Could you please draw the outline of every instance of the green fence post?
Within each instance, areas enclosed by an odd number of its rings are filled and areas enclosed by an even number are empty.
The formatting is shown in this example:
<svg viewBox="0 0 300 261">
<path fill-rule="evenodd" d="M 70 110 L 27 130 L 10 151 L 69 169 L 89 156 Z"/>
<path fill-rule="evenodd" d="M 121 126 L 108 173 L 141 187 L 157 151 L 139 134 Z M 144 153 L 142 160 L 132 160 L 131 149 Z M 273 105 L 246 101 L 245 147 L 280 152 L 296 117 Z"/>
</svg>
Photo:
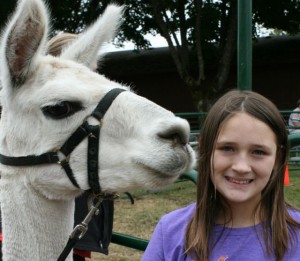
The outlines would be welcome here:
<svg viewBox="0 0 300 261">
<path fill-rule="evenodd" d="M 243 90 L 252 90 L 252 0 L 238 0 L 238 26 L 237 49 L 238 55 L 237 59 L 238 69 L 237 67 L 238 75 L 238 89 Z"/>
</svg>

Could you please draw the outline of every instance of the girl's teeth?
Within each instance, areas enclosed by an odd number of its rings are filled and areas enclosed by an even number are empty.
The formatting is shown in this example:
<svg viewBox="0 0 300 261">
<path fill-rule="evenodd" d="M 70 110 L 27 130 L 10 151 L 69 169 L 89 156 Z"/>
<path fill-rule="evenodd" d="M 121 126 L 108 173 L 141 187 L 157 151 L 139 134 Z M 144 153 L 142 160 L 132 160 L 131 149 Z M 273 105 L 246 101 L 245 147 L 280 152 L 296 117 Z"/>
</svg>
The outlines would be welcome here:
<svg viewBox="0 0 300 261">
<path fill-rule="evenodd" d="M 227 180 L 230 182 L 238 184 L 248 184 L 252 181 L 250 180 L 238 180 L 233 178 L 227 177 Z"/>
</svg>

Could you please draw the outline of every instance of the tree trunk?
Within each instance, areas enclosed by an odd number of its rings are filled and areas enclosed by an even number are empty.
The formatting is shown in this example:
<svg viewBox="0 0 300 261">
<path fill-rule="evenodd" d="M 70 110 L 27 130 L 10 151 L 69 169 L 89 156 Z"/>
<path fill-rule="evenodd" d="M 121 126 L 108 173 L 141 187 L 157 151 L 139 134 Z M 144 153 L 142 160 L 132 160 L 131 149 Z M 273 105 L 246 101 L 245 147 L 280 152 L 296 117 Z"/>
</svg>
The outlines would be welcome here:
<svg viewBox="0 0 300 261">
<path fill-rule="evenodd" d="M 212 95 L 216 96 L 214 95 L 224 92 L 226 82 L 227 82 L 230 71 L 233 56 L 236 51 L 237 45 L 237 0 L 232 0 L 231 2 L 228 19 L 228 30 L 226 35 L 226 39 L 220 41 L 225 43 L 223 48 L 222 52 L 222 56 L 220 58 L 218 67 L 218 71 L 214 82 Z"/>
</svg>

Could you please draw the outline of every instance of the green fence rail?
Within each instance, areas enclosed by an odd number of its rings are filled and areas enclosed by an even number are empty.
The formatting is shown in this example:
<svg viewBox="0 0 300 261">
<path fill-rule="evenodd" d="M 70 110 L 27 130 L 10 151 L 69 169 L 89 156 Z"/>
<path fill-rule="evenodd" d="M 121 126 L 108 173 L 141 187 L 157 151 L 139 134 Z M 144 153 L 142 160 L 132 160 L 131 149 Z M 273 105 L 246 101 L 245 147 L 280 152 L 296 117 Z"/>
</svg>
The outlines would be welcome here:
<svg viewBox="0 0 300 261">
<path fill-rule="evenodd" d="M 116 244 L 131 248 L 138 250 L 145 251 L 146 248 L 149 242 L 149 240 L 147 240 L 140 238 L 124 234 L 113 232 L 111 240 L 111 242 Z"/>
<path fill-rule="evenodd" d="M 207 112 L 182 112 L 180 113 L 176 113 L 177 116 L 187 119 L 190 124 L 191 128 L 191 133 L 199 133 L 203 123 L 204 123 L 205 117 L 206 119 Z M 287 131 L 288 130 L 295 129 L 298 127 L 293 127 L 288 125 L 288 123 L 289 117 L 291 113 L 300 113 L 300 112 L 295 112 L 292 110 L 280 110 L 280 112 L 286 124 Z"/>
</svg>

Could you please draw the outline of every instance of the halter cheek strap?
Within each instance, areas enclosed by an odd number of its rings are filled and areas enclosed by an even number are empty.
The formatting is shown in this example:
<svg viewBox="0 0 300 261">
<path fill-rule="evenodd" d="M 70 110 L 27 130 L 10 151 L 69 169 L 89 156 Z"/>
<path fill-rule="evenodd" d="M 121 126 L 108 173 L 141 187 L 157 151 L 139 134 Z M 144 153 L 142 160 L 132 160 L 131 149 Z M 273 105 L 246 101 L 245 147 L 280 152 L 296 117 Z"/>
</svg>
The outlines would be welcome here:
<svg viewBox="0 0 300 261">
<path fill-rule="evenodd" d="M 65 171 L 69 179 L 75 187 L 79 187 L 69 163 L 70 154 L 87 136 L 88 138 L 87 165 L 88 181 L 92 191 L 97 194 L 101 192 L 101 189 L 99 181 L 98 169 L 99 147 L 100 129 L 102 125 L 102 121 L 105 114 L 114 100 L 121 92 L 126 91 L 123 89 L 116 88 L 111 90 L 104 96 L 90 116 L 94 117 L 99 121 L 99 125 L 91 125 L 86 121 L 79 127 L 77 129 L 58 150 L 41 154 L 42 155 L 32 155 L 17 157 L 11 157 L 0 154 L 0 163 L 11 166 L 29 166 L 54 163 L 61 165 Z M 60 161 L 57 152 L 60 152 L 66 157 Z"/>
</svg>

